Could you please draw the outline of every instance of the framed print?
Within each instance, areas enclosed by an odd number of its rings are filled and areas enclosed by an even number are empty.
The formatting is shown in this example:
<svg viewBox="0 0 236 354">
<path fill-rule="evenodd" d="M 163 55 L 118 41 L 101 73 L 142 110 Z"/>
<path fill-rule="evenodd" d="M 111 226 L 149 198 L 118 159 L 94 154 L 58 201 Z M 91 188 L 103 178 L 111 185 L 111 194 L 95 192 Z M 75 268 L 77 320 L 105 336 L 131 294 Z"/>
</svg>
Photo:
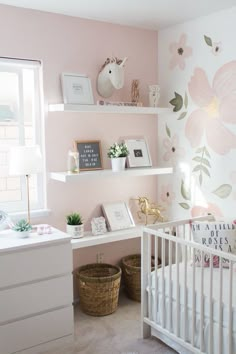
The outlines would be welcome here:
<svg viewBox="0 0 236 354">
<path fill-rule="evenodd" d="M 128 140 L 124 140 L 128 148 L 129 152 L 129 156 L 127 157 L 127 161 L 128 167 L 151 167 L 152 163 L 150 154 L 147 142 L 143 139 L 126 139 Z"/>
<path fill-rule="evenodd" d="M 128 206 L 127 203 L 123 202 L 117 202 L 115 203 L 108 203 L 102 204 L 102 208 L 107 224 L 109 231 L 113 231 L 125 229 L 130 228 L 135 226 L 135 224 L 132 215 Z"/>
<path fill-rule="evenodd" d="M 62 89 L 63 95 L 63 100 L 65 104 L 94 104 L 94 102 L 92 90 L 91 83 L 90 79 L 86 76 L 70 73 L 62 73 L 61 78 Z"/>
<path fill-rule="evenodd" d="M 103 169 L 101 150 L 101 145 L 100 141 L 96 140 L 94 141 L 75 141 L 75 148 L 79 153 L 79 170 L 83 171 L 84 170 L 96 170 Z"/>
</svg>

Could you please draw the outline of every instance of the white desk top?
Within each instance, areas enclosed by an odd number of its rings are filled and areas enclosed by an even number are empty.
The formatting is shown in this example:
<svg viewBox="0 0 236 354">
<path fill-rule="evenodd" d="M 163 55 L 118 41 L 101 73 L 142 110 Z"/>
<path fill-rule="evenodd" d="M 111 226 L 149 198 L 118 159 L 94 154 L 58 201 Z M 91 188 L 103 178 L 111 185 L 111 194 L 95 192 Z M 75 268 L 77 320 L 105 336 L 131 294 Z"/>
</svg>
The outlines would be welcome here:
<svg viewBox="0 0 236 354">
<path fill-rule="evenodd" d="M 39 235 L 35 232 L 31 232 L 29 237 L 25 238 L 20 238 L 18 234 L 11 230 L 4 230 L 0 232 L 0 254 L 4 252 L 10 252 L 23 249 L 36 247 L 51 243 L 55 243 L 70 242 L 71 238 L 68 234 L 54 228 L 52 228 L 52 234 L 47 234 Z"/>
</svg>

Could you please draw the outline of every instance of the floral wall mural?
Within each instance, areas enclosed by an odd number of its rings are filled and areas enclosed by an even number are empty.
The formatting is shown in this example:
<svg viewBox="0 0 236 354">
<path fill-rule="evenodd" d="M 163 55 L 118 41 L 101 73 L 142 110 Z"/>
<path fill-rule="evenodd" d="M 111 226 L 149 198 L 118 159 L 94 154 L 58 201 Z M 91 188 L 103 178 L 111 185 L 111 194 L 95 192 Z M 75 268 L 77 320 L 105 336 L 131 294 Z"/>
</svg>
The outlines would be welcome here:
<svg viewBox="0 0 236 354">
<path fill-rule="evenodd" d="M 200 215 L 210 212 L 220 218 L 225 217 L 236 218 L 236 56 L 236 46 L 232 47 L 233 34 L 236 30 L 236 7 L 163 30 L 159 32 L 159 83 L 161 87 L 161 106 L 170 106 L 173 113 L 159 118 L 158 123 L 159 146 L 158 157 L 160 166 L 174 166 L 174 174 L 169 177 L 159 177 L 159 199 L 168 210 L 169 218 Z"/>
</svg>

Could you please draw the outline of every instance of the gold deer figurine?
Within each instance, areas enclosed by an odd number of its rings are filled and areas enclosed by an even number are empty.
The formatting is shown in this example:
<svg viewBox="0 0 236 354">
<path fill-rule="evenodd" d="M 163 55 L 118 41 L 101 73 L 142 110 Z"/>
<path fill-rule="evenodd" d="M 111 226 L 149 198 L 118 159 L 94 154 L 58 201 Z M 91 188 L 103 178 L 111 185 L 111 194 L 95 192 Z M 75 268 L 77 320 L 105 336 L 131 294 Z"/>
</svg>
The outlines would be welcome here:
<svg viewBox="0 0 236 354">
<path fill-rule="evenodd" d="M 162 209 L 163 210 L 165 209 L 153 203 L 150 203 L 149 199 L 146 197 L 140 197 L 137 199 L 134 200 L 138 200 L 139 207 L 140 209 L 137 213 L 137 214 L 140 220 L 141 218 L 141 214 L 144 214 L 145 216 L 145 224 L 147 225 L 148 216 L 155 216 L 154 222 L 152 223 L 156 223 L 158 221 L 164 222 L 164 217 L 161 213 Z"/>
</svg>

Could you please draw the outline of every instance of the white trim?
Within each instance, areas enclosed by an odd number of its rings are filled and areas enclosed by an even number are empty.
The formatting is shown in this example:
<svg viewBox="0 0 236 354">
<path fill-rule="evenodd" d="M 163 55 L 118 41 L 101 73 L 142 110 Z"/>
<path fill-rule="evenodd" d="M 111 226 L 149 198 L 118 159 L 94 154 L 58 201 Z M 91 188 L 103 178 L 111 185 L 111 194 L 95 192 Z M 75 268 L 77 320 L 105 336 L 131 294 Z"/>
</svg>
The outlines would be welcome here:
<svg viewBox="0 0 236 354">
<path fill-rule="evenodd" d="M 49 209 L 39 209 L 35 210 L 31 210 L 30 212 L 30 216 L 32 220 L 32 218 L 46 217 L 48 216 L 53 212 Z M 11 219 L 17 219 L 27 217 L 27 211 L 23 211 L 21 212 L 13 212 L 8 214 Z"/>
</svg>

